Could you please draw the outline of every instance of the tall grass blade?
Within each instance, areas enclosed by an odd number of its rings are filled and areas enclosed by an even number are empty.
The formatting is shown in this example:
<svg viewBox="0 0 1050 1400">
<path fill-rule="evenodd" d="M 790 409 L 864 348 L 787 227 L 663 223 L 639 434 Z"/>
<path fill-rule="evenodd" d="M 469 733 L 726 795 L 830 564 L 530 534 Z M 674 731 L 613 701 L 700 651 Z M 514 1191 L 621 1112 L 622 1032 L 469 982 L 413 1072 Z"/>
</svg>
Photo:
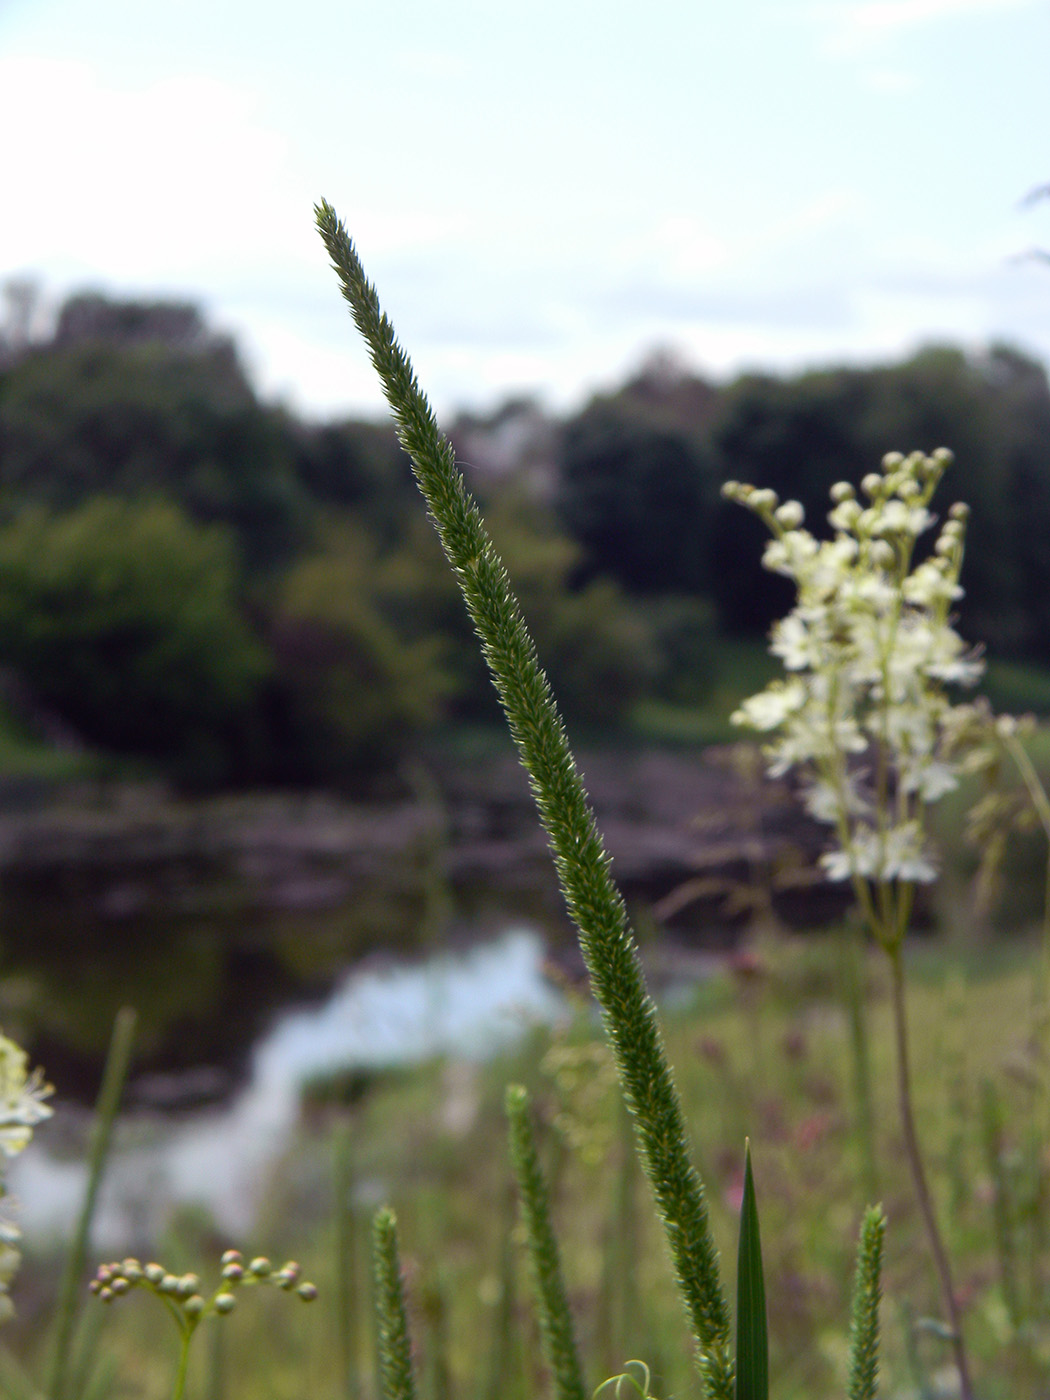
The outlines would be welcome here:
<svg viewBox="0 0 1050 1400">
<path fill-rule="evenodd" d="M 881 1207 L 873 1206 L 866 1211 L 862 1223 L 854 1283 L 850 1335 L 849 1387 L 848 1400 L 876 1400 L 879 1342 L 879 1308 L 881 1296 L 881 1272 L 886 1221 Z"/>
<path fill-rule="evenodd" d="M 506 1101 L 509 1124 L 510 1151 L 528 1243 L 529 1256 L 545 1358 L 552 1374 L 557 1400 L 586 1400 L 571 1313 L 565 1289 L 559 1251 L 551 1219 L 549 1198 L 535 1146 L 529 1114 L 527 1092 L 520 1086 L 512 1086 L 507 1089 Z"/>
<path fill-rule="evenodd" d="M 380 1400 L 415 1400 L 415 1388 L 412 1369 L 411 1348 L 402 1285 L 396 1231 L 396 1219 L 393 1211 L 385 1208 L 376 1213 L 373 1228 L 373 1277 L 379 1375 Z"/>
<path fill-rule="evenodd" d="M 745 1150 L 745 1172 L 739 1236 L 737 1296 L 736 1394 L 736 1400 L 768 1400 L 768 1327 L 758 1214 L 751 1162 L 750 1147 L 748 1143 Z"/>
<path fill-rule="evenodd" d="M 316 209 L 319 230 L 392 409 L 398 431 L 468 607 L 547 832 L 566 903 L 580 935 L 581 948 L 614 1054 L 624 1094 L 635 1120 L 639 1152 L 664 1225 L 681 1296 L 698 1350 L 699 1367 L 713 1400 L 729 1400 L 733 1393 L 729 1311 L 722 1287 L 703 1187 L 691 1161 L 684 1117 L 619 891 L 611 878 L 608 859 L 549 686 L 505 572 L 429 404 L 363 270 L 354 245 L 330 205 L 323 201 Z"/>
<path fill-rule="evenodd" d="M 112 1140 L 112 1134 L 129 1067 L 137 1017 L 133 1009 L 125 1008 L 117 1013 L 93 1118 L 89 1153 L 87 1186 L 73 1238 L 67 1255 L 59 1288 L 50 1365 L 45 1393 L 49 1400 L 64 1400 L 67 1377 L 71 1363 L 71 1343 L 81 1283 L 98 1196 Z"/>
</svg>

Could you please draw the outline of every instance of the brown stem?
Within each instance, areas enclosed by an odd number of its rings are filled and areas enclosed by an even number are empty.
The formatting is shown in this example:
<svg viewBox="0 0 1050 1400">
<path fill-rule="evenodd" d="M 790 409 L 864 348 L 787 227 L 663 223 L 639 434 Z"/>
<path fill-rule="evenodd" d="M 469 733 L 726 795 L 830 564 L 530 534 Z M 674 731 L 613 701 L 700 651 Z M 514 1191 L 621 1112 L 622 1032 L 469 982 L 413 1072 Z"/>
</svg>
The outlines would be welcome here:
<svg viewBox="0 0 1050 1400">
<path fill-rule="evenodd" d="M 906 1153 L 921 1214 L 939 1278 L 941 1292 L 951 1331 L 951 1343 L 960 1383 L 960 1400 L 974 1400 L 962 1333 L 960 1312 L 953 1287 L 949 1262 L 937 1222 L 914 1123 L 905 1008 L 905 996 L 902 949 L 899 943 L 888 951 L 892 967 L 892 997 L 898 1073 L 898 1103 Z"/>
</svg>

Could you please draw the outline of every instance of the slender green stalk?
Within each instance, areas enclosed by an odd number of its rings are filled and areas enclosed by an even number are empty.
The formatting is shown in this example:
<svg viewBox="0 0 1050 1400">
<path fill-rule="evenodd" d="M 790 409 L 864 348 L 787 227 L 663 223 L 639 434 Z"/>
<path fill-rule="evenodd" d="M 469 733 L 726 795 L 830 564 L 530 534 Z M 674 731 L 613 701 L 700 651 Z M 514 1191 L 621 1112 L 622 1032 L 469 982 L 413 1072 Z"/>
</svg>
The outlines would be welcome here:
<svg viewBox="0 0 1050 1400">
<path fill-rule="evenodd" d="M 875 1147 L 873 1099 L 871 1085 L 869 1044 L 864 991 L 864 936 L 861 930 L 851 925 L 841 942 L 844 977 L 849 1022 L 854 1094 L 862 1158 L 862 1165 L 866 1198 L 873 1201 L 878 1195 L 878 1178 Z"/>
<path fill-rule="evenodd" d="M 180 1349 L 178 1363 L 172 1393 L 172 1400 L 183 1400 L 188 1372 L 188 1365 L 190 1350 L 194 1328 L 183 1323 L 181 1327 Z"/>
<path fill-rule="evenodd" d="M 906 1154 L 924 1227 L 939 1280 L 942 1299 L 947 1314 L 952 1352 L 959 1375 L 961 1400 L 974 1400 L 962 1332 L 961 1315 L 953 1285 L 950 1265 L 937 1220 L 916 1130 L 913 1109 L 905 1000 L 905 990 L 902 949 L 899 941 L 888 950 L 891 965 L 892 1005 L 897 1057 L 898 1105 Z"/>
<path fill-rule="evenodd" d="M 350 1129 L 344 1125 L 336 1133 L 334 1147 L 336 1286 L 334 1292 L 334 1305 L 345 1392 L 349 1400 L 356 1400 L 360 1389 L 357 1371 L 359 1351 L 359 1313 L 357 1303 L 357 1225 L 353 1204 L 353 1167 Z"/>
<path fill-rule="evenodd" d="M 558 1247 L 551 1218 L 548 1192 L 536 1151 L 529 1114 L 528 1095 L 522 1086 L 510 1086 L 506 1095 L 511 1160 L 518 1187 L 522 1216 L 527 1236 L 530 1262 L 545 1358 L 552 1374 L 557 1400 L 586 1400 L 571 1313 L 565 1288 Z"/>
<path fill-rule="evenodd" d="M 53 1347 L 46 1389 L 47 1400 L 63 1400 L 70 1361 L 71 1342 L 88 1243 L 99 1191 L 111 1144 L 113 1130 L 129 1066 L 137 1016 L 131 1008 L 123 1008 L 116 1017 L 93 1119 L 89 1154 L 87 1187 L 71 1245 L 65 1261 L 56 1308 Z"/>
<path fill-rule="evenodd" d="M 873 1206 L 867 1209 L 862 1223 L 854 1283 L 850 1335 L 849 1400 L 874 1400 L 877 1390 L 879 1335 L 879 1308 L 881 1296 L 881 1272 L 886 1220 L 881 1207 Z"/>
<path fill-rule="evenodd" d="M 373 1268 L 374 1302 L 377 1330 L 380 1400 L 415 1400 L 415 1388 L 412 1370 L 411 1350 L 401 1278 L 396 1229 L 396 1218 L 392 1210 L 385 1208 L 377 1212 L 373 1226 Z"/>
<path fill-rule="evenodd" d="M 581 947 L 615 1057 L 625 1098 L 634 1116 L 640 1155 L 664 1223 L 680 1292 L 698 1350 L 698 1366 L 714 1400 L 730 1400 L 733 1389 L 729 1312 L 722 1288 L 703 1187 L 691 1161 L 684 1117 L 623 905 L 556 706 L 505 571 L 455 463 L 453 449 L 443 434 L 365 274 L 352 242 L 330 205 L 322 203 L 316 209 L 319 230 L 394 414 L 398 430 L 472 618 L 547 832 L 566 903 L 579 932 Z"/>
<path fill-rule="evenodd" d="M 1011 1186 L 1004 1166 L 1002 1149 L 1004 1130 L 1002 1107 L 992 1082 L 986 1080 L 982 1085 L 981 1102 L 981 1135 L 987 1167 L 994 1191 L 992 1206 L 995 1244 L 998 1257 L 1003 1298 L 1012 1326 L 1016 1330 L 1021 1320 L 1021 1311 L 1011 1205 Z"/>
</svg>

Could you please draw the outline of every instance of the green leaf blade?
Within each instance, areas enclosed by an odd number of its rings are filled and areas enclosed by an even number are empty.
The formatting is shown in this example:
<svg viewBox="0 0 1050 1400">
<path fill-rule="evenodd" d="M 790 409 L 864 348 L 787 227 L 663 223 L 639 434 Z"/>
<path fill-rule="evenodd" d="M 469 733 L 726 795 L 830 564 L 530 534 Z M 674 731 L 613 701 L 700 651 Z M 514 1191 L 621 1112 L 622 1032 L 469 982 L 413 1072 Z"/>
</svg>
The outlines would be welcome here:
<svg viewBox="0 0 1050 1400">
<path fill-rule="evenodd" d="M 768 1400 L 768 1329 L 758 1212 L 748 1143 L 745 1150 L 745 1172 L 740 1224 L 738 1261 L 736 1376 L 736 1400 Z"/>
</svg>

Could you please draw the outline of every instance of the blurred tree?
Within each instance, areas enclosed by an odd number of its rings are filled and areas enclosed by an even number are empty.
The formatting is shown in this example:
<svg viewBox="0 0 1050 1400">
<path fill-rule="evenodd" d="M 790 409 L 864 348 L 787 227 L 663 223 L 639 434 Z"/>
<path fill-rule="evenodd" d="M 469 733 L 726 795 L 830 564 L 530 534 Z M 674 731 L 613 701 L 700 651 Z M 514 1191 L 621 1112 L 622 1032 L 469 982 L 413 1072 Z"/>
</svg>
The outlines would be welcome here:
<svg viewBox="0 0 1050 1400">
<path fill-rule="evenodd" d="M 193 307 L 160 303 L 112 303 L 98 297 L 82 297 L 65 304 L 53 341 L 33 346 L 0 382 L 0 501 L 18 506 L 29 499 L 60 510 L 76 506 L 94 494 L 170 497 L 201 523 L 220 522 L 232 528 L 251 568 L 271 569 L 287 559 L 304 537 L 307 501 L 297 479 L 286 418 L 258 404 L 229 340 L 209 334 Z"/>
<path fill-rule="evenodd" d="M 193 781 L 219 782 L 237 769 L 244 739 L 243 728 L 268 667 L 265 654 L 251 635 L 235 604 L 235 556 L 228 535 L 216 527 L 201 529 L 171 504 L 99 498 L 61 516 L 33 506 L 0 530 L 0 662 L 18 672 L 30 694 L 89 742 L 115 752 L 148 756 Z"/>
<path fill-rule="evenodd" d="M 560 531 L 548 507 L 509 483 L 494 489 L 491 482 L 485 518 L 509 573 L 561 705 L 571 719 L 590 726 L 612 725 L 622 721 L 649 686 L 660 665 L 644 614 L 611 579 L 593 579 L 580 589 L 570 584 L 580 556 L 579 546 Z M 445 663 L 452 683 L 451 708 L 459 717 L 497 718 L 497 702 L 457 588 L 428 523 L 417 513 L 403 541 L 382 560 L 378 574 L 378 595 L 385 614 L 406 636 L 442 635 L 446 642 Z"/>
<path fill-rule="evenodd" d="M 450 682 L 443 664 L 444 641 L 435 635 L 405 638 L 383 614 L 377 596 L 376 544 L 360 526 L 347 520 L 328 528 L 321 549 L 292 566 L 280 585 L 270 623 L 270 640 L 276 664 L 272 704 L 285 740 L 277 776 L 285 780 L 333 783 L 370 775 L 393 764 L 438 717 Z"/>
<path fill-rule="evenodd" d="M 615 578 L 631 591 L 642 593 L 702 591 L 707 586 L 710 526 L 716 499 L 714 464 L 702 444 L 682 429 L 655 423 L 650 412 L 614 399 L 598 399 L 565 427 L 555 505 L 567 531 L 582 545 L 585 570 Z"/>
<path fill-rule="evenodd" d="M 866 370 L 835 370 L 785 379 L 746 375 L 728 388 L 714 434 L 724 477 L 760 484 L 803 502 L 811 528 L 825 532 L 829 487 L 838 479 L 857 480 L 874 468 L 886 451 L 950 446 L 957 457 L 944 489 L 973 507 L 963 579 L 966 590 L 965 630 L 1003 652 L 1050 660 L 1050 563 L 1044 541 L 1050 536 L 1050 392 L 1044 367 L 1015 350 L 998 346 L 971 356 L 951 347 L 928 347 L 901 364 Z M 751 516 L 722 503 L 715 532 L 712 589 L 722 625 L 733 631 L 762 631 L 790 605 L 790 588 L 759 565 L 765 533 Z"/>
</svg>

